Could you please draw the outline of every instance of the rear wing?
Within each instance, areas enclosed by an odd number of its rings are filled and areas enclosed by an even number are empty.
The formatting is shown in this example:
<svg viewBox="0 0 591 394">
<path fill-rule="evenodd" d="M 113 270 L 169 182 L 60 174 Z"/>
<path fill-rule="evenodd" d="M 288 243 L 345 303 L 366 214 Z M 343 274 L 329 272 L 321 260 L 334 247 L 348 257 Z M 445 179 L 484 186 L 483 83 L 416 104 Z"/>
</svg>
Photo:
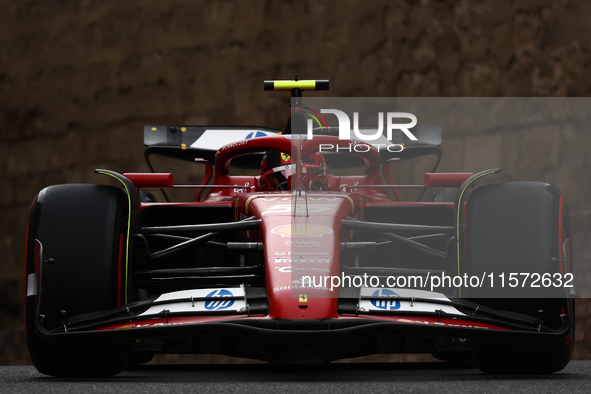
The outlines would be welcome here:
<svg viewBox="0 0 591 394">
<path fill-rule="evenodd" d="M 262 127 L 252 126 L 165 126 L 145 125 L 144 130 L 144 143 L 146 147 L 145 156 L 149 163 L 149 156 L 153 154 L 194 162 L 196 158 L 203 158 L 213 163 L 216 151 L 225 145 L 237 141 L 247 139 L 278 135 L 281 131 Z M 238 166 L 258 168 L 260 164 L 260 159 L 246 156 L 242 159 L 236 158 Z"/>
<path fill-rule="evenodd" d="M 146 147 L 145 157 L 149 165 L 149 156 L 155 154 L 191 162 L 198 158 L 202 158 L 213 163 L 216 151 L 225 145 L 241 140 L 261 137 L 278 135 L 282 131 L 263 127 L 253 126 L 165 126 L 145 125 L 144 130 L 144 143 Z M 411 140 L 403 133 L 394 133 L 390 142 L 383 136 L 374 141 L 365 141 L 369 144 L 381 144 L 380 155 L 382 164 L 393 158 L 407 159 L 432 154 L 438 155 L 438 163 L 441 157 L 441 126 L 431 126 L 425 125 L 410 129 L 417 140 Z M 261 159 L 260 155 L 249 155 L 233 159 L 236 166 L 247 168 L 259 168 Z M 313 129 L 314 135 L 331 135 L 338 136 L 338 127 L 331 126 L 323 129 L 317 128 Z M 400 152 L 391 152 L 384 147 L 393 144 L 399 144 L 404 146 L 404 150 Z M 347 163 L 335 158 L 333 165 L 346 167 Z M 369 128 L 361 128 L 361 133 L 368 129 L 368 134 L 372 134 L 376 131 Z"/>
<path fill-rule="evenodd" d="M 393 134 L 391 143 L 404 145 L 405 149 L 403 151 L 396 153 L 386 151 L 381 156 L 382 161 L 397 157 L 401 159 L 407 159 L 432 154 L 436 154 L 439 158 L 441 154 L 440 147 L 442 143 L 442 128 L 438 125 L 423 125 L 410 129 L 410 130 L 417 139 L 416 141 L 410 139 L 403 133 L 397 133 Z"/>
</svg>

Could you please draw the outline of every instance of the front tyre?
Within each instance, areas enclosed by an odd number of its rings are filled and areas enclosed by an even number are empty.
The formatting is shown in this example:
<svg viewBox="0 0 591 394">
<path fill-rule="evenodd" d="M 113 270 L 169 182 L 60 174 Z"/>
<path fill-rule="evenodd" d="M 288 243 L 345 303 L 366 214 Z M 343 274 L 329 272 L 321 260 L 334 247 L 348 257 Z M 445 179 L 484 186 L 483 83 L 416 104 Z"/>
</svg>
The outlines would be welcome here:
<svg viewBox="0 0 591 394">
<path fill-rule="evenodd" d="M 47 341 L 41 338 L 35 328 L 39 316 L 44 315 L 41 323 L 46 330 L 61 328 L 64 317 L 114 308 L 120 305 L 123 297 L 121 281 L 127 236 L 127 198 L 121 189 L 103 185 L 81 184 L 69 184 L 48 187 L 39 193 L 32 206 L 27 235 L 27 249 L 25 267 L 25 277 L 28 283 L 36 276 L 38 284 L 36 294 L 27 295 L 25 306 L 27 339 L 30 356 L 35 367 L 43 374 L 65 377 L 108 376 L 121 372 L 129 360 L 130 348 L 127 343 L 119 340 L 97 341 Z"/>
<path fill-rule="evenodd" d="M 484 272 L 491 273 L 556 273 L 573 272 L 570 260 L 570 232 L 564 196 L 556 186 L 540 182 L 511 182 L 483 186 L 474 190 L 467 203 L 466 224 L 466 236 L 467 270 L 470 275 L 480 275 Z M 574 345 L 574 301 L 563 288 L 551 294 L 545 293 L 537 298 L 523 298 L 523 294 L 514 293 L 518 288 L 511 289 L 506 287 L 502 289 L 504 298 L 489 294 L 489 298 L 482 298 L 482 294 L 465 292 L 466 296 L 483 305 L 503 311 L 515 312 L 539 318 L 543 325 L 554 330 L 560 330 L 565 319 L 570 329 L 564 338 L 546 341 L 536 340 L 503 340 L 475 339 L 471 340 L 473 358 L 478 368 L 487 373 L 500 374 L 546 374 L 562 370 L 570 360 Z M 535 338 L 536 332 L 530 335 Z"/>
</svg>

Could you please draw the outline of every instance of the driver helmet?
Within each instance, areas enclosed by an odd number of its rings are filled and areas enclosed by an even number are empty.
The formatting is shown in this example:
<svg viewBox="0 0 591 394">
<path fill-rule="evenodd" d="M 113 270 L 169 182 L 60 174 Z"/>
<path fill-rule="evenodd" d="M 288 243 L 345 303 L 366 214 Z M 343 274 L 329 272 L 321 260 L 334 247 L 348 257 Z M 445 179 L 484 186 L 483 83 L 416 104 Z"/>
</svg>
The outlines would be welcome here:
<svg viewBox="0 0 591 394">
<path fill-rule="evenodd" d="M 269 152 L 266 152 L 261 163 L 261 175 L 260 179 L 261 187 L 265 190 L 273 191 L 274 190 L 289 190 L 290 186 L 290 179 L 292 171 L 291 157 L 287 153 L 276 151 Z"/>
</svg>

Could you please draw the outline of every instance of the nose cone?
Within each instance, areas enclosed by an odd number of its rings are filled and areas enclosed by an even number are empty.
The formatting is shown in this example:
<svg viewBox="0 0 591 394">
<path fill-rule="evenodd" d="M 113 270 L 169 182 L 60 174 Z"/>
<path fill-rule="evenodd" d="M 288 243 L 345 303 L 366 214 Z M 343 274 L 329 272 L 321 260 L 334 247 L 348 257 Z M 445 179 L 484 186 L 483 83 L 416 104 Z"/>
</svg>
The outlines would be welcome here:
<svg viewBox="0 0 591 394">
<path fill-rule="evenodd" d="M 271 202 L 269 197 L 258 198 L 252 201 L 249 209 L 262 218 L 261 233 L 264 246 L 267 291 L 270 317 L 285 319 L 315 319 L 338 317 L 338 287 L 331 286 L 333 277 L 340 277 L 340 249 L 341 221 L 352 209 L 351 202 L 339 195 L 318 195 L 308 196 L 306 216 L 304 202 L 298 201 L 295 206 L 290 194 Z"/>
</svg>

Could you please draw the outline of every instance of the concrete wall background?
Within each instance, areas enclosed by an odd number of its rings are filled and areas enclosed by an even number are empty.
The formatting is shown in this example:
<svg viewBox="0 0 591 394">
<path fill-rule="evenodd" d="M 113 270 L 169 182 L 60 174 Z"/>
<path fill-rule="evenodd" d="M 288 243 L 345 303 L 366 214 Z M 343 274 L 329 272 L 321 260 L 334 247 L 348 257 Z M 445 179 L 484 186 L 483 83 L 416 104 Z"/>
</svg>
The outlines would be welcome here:
<svg viewBox="0 0 591 394">
<path fill-rule="evenodd" d="M 24 0 L 4 0 L 0 5 L 0 257 L 0 363 L 29 363 L 23 332 L 22 301 L 22 267 L 28 210 L 33 197 L 43 187 L 58 183 L 102 181 L 92 171 L 98 167 L 124 172 L 148 170 L 143 161 L 142 128 L 143 124 L 254 124 L 279 128 L 284 124 L 286 95 L 262 92 L 263 79 L 291 79 L 295 71 L 303 78 L 330 78 L 332 96 L 589 96 L 591 91 L 591 18 L 591 4 L 582 0 L 546 1 L 280 1 L 207 1 Z M 498 180 L 544 180 L 557 184 L 567 196 L 571 216 L 575 262 L 581 267 L 591 266 L 591 176 L 591 132 L 574 126 L 567 129 L 540 128 L 498 132 L 474 130 L 467 135 L 444 129 L 444 158 L 440 170 L 472 171 L 499 166 L 505 170 Z M 590 303 L 585 299 L 577 302 L 577 358 L 591 358 Z"/>
</svg>

